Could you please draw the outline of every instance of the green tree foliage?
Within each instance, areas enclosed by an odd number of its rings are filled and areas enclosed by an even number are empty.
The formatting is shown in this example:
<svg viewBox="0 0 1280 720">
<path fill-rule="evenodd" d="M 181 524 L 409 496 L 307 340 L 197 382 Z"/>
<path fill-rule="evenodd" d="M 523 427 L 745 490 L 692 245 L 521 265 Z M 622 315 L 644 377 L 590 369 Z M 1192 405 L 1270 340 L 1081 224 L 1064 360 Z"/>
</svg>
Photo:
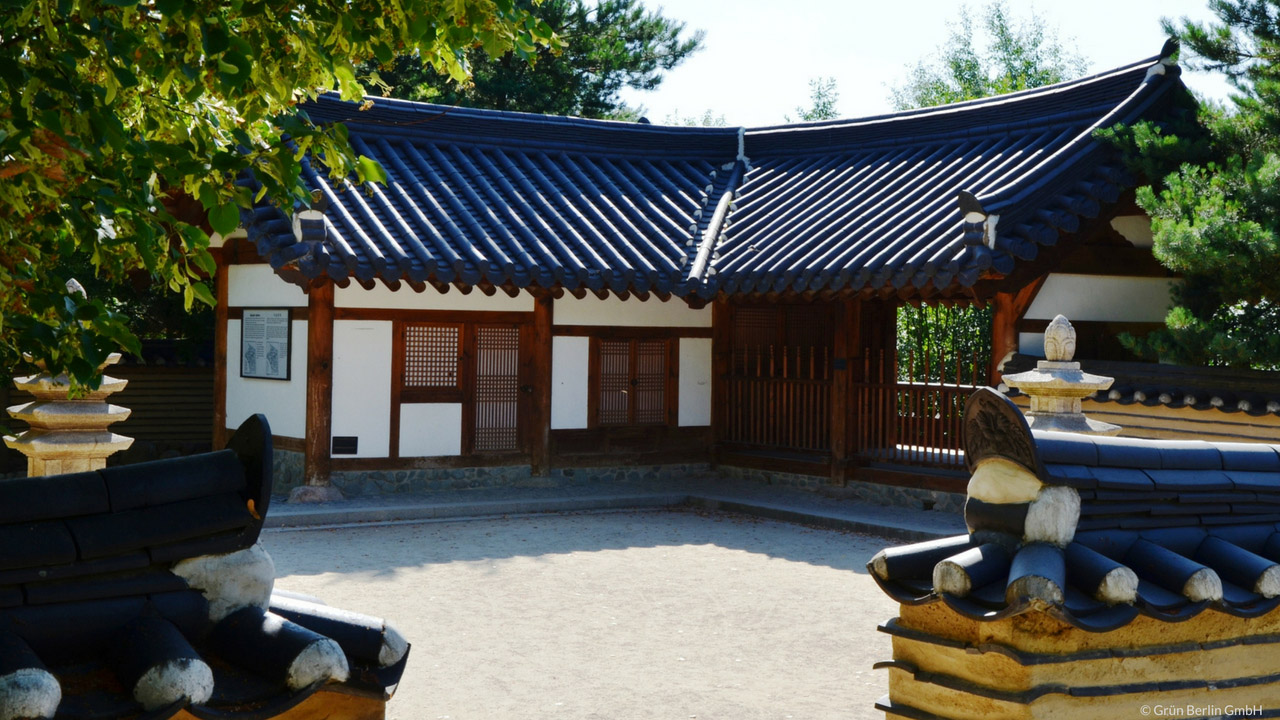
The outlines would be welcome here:
<svg viewBox="0 0 1280 720">
<path fill-rule="evenodd" d="M 1166 328 L 1143 338 L 1123 337 L 1121 341 L 1140 354 L 1167 362 L 1263 368 L 1280 367 L 1280 209 L 1280 18 L 1280 4 L 1272 0 L 1216 0 L 1210 4 L 1220 23 L 1202 24 L 1184 20 L 1178 25 L 1165 21 L 1165 30 L 1181 39 L 1190 66 L 1224 72 L 1235 87 L 1231 108 L 1204 106 L 1186 114 L 1188 119 L 1174 126 L 1140 125 L 1107 133 L 1130 150 L 1136 169 L 1154 184 L 1138 189 L 1137 202 L 1152 217 L 1155 256 L 1166 266 L 1184 276 L 1185 282 L 1174 290 L 1174 306 L 1166 319 Z"/>
<path fill-rule="evenodd" d="M 835 77 L 813 78 L 809 80 L 810 96 L 810 107 L 796 107 L 798 121 L 807 122 L 835 119 L 839 117 L 837 106 L 839 98 L 839 93 Z M 787 122 L 792 122 L 791 116 L 785 116 Z"/>
<path fill-rule="evenodd" d="M 960 7 L 958 25 L 935 55 L 911 66 L 907 83 L 890 90 L 893 106 L 902 110 L 953 103 L 1043 86 L 1081 76 L 1088 67 L 1083 58 L 1064 44 L 1035 13 L 1020 21 L 1012 16 L 1003 0 L 984 6 L 980 26 L 985 35 L 981 40 L 976 37 L 973 18 L 967 7 Z M 899 372 L 903 379 L 957 382 L 956 360 L 972 368 L 975 355 L 984 364 L 991 354 L 991 309 L 970 307 L 940 308 L 902 306 L 897 313 Z M 926 357 L 946 358 L 941 371 L 932 365 L 926 374 L 923 364 L 907 363 L 904 358 Z M 960 373 L 958 382 L 971 383 L 967 368 Z"/>
<path fill-rule="evenodd" d="M 997 95 L 1051 84 L 1081 76 L 1087 70 L 1087 62 L 1077 52 L 1066 45 L 1038 14 L 1033 13 L 1023 19 L 1013 18 L 1004 0 L 985 5 L 980 20 L 982 37 L 976 35 L 974 19 L 967 6 L 960 6 L 958 21 L 947 42 L 938 48 L 935 55 L 920 61 L 910 68 L 907 79 L 902 85 L 891 89 L 891 103 L 899 110 L 928 107 Z"/>
<path fill-rule="evenodd" d="M 927 381 L 966 384 L 982 384 L 986 382 L 986 367 L 991 351 L 992 312 L 990 306 L 983 308 L 932 306 L 903 306 L 898 313 L 897 335 L 899 380 L 908 381 Z"/>
<path fill-rule="evenodd" d="M 697 127 L 726 127 L 727 123 L 723 114 L 715 115 L 712 110 L 708 108 L 700 115 L 681 115 L 678 109 L 667 115 L 663 123 L 667 125 Z"/>
<path fill-rule="evenodd" d="M 539 15 L 562 39 L 562 48 L 540 48 L 532 65 L 517 53 L 485 55 L 479 47 L 465 54 L 472 76 L 469 83 L 458 84 L 411 57 L 403 57 L 379 73 L 390 96 L 452 105 L 598 118 L 636 120 L 640 112 L 620 100 L 621 89 L 655 90 L 661 83 L 665 74 L 702 47 L 703 32 L 685 35 L 686 24 L 664 17 L 659 10 L 647 10 L 639 0 L 547 0 L 539 9 Z"/>
<path fill-rule="evenodd" d="M 116 346 L 137 350 L 137 340 L 112 298 L 68 292 L 65 282 L 71 269 L 88 267 L 100 279 L 122 283 L 140 271 L 148 281 L 183 296 L 186 307 L 214 300 L 204 281 L 214 270 L 207 231 L 229 232 L 238 225 L 240 211 L 268 194 L 287 209 L 310 202 L 301 179 L 301 154 L 308 152 L 335 178 L 383 179 L 379 165 L 351 151 L 343 126 L 316 127 L 294 105 L 334 86 L 350 101 L 364 94 L 356 68 L 367 61 L 391 62 L 397 54 L 413 53 L 418 61 L 459 80 L 466 77 L 465 53 L 474 47 L 530 59 L 555 40 L 551 29 L 532 15 L 532 0 L 403 0 L 397 3 L 306 3 L 255 0 L 0 0 L 0 368 L 13 369 L 24 351 L 81 384 L 96 384 L 96 365 Z M 257 193 L 234 182 L 250 169 L 262 186 Z M 184 197 L 195 212 L 179 211 Z"/>
</svg>

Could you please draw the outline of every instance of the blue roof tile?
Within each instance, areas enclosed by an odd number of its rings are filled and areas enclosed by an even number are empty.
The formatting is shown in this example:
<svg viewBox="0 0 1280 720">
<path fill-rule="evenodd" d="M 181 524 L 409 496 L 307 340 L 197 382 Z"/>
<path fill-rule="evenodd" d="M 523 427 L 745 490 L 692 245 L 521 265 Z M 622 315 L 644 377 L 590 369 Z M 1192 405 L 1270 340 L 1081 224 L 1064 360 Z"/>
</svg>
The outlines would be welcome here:
<svg viewBox="0 0 1280 720">
<path fill-rule="evenodd" d="M 1175 73 L 1148 76 L 1150 59 L 1085 79 L 1010 95 L 877 117 L 754 129 L 670 127 L 448 107 L 376 98 L 370 110 L 326 96 L 304 108 L 315 123 L 346 122 L 354 149 L 382 163 L 388 182 L 361 187 L 333 181 L 306 163 L 303 179 L 326 200 L 323 225 L 313 226 L 299 241 L 283 211 L 267 206 L 243 214 L 249 238 L 275 268 L 301 284 L 325 275 L 341 282 L 479 283 L 710 296 L 718 292 L 743 293 L 949 289 L 972 285 L 990 271 L 1006 273 L 1115 200 L 1132 183 L 1114 153 L 1091 135 L 1096 127 L 1164 112 L 1164 103 L 1179 84 Z M 982 223 L 964 223 L 955 200 L 961 189 L 973 193 L 988 213 L 999 216 L 992 246 Z"/>
</svg>

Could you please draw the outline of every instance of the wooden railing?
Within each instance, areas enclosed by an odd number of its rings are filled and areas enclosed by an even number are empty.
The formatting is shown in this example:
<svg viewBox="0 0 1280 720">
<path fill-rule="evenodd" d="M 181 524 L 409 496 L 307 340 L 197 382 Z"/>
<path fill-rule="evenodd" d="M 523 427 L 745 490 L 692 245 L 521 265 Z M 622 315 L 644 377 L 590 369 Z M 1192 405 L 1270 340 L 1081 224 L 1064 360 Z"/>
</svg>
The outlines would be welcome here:
<svg viewBox="0 0 1280 720">
<path fill-rule="evenodd" d="M 900 379 L 898 369 L 882 355 L 876 358 L 866 357 L 863 376 L 872 380 L 853 384 L 853 404 L 858 421 L 853 429 L 853 449 L 863 460 L 951 468 L 963 464 L 963 407 L 969 396 L 975 391 L 982 367 L 976 358 L 965 364 L 956 363 L 953 377 L 968 379 L 969 383 Z M 920 367 L 910 355 L 906 358 L 905 377 L 930 378 L 930 359 L 925 357 Z"/>
<path fill-rule="evenodd" d="M 734 354 L 734 372 L 726 379 L 727 403 L 720 411 L 724 420 L 724 441 L 735 444 L 790 450 L 826 452 L 830 450 L 830 404 L 831 400 L 830 349 L 823 347 L 790 347 L 762 346 L 743 349 Z"/>
</svg>

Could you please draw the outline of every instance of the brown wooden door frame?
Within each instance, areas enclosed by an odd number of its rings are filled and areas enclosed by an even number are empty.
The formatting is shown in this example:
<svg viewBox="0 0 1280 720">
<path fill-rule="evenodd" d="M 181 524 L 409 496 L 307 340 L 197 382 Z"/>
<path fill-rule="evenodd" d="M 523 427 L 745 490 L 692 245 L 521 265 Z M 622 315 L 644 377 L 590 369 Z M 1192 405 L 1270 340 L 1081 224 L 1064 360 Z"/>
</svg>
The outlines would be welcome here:
<svg viewBox="0 0 1280 720">
<path fill-rule="evenodd" d="M 663 403 L 664 418 L 662 423 L 644 423 L 650 426 L 664 425 L 673 427 L 678 424 L 679 384 L 679 337 L 664 337 L 628 336 L 620 328 L 618 332 L 612 332 L 589 336 L 588 365 L 588 428 L 636 426 L 636 397 L 628 397 L 628 421 L 624 424 L 599 425 L 600 384 L 601 380 L 600 343 L 606 341 L 629 343 L 628 373 L 630 382 L 634 388 L 638 369 L 638 343 L 643 342 L 660 342 L 665 343 Z"/>
<path fill-rule="evenodd" d="M 401 458 L 399 444 L 401 424 L 401 406 L 405 403 L 457 403 L 461 405 L 460 456 L 475 456 L 476 388 L 476 326 L 515 326 L 518 331 L 517 384 L 520 389 L 517 399 L 517 452 L 528 454 L 532 435 L 531 418 L 532 395 L 523 388 L 529 388 L 533 350 L 530 346 L 532 313 L 451 313 L 444 315 L 436 311 L 398 312 L 390 318 L 393 323 L 389 458 Z M 423 392 L 404 388 L 404 371 L 406 358 L 405 337 L 407 327 L 415 325 L 457 326 L 459 330 L 458 388 L 442 388 Z"/>
<path fill-rule="evenodd" d="M 482 327 L 513 327 L 517 333 L 516 384 L 516 448 L 510 452 L 528 453 L 529 449 L 530 425 L 529 421 L 532 398 L 531 388 L 528 382 L 528 366 L 531 361 L 532 350 L 528 345 L 530 323 L 490 322 L 474 322 L 466 324 L 466 337 L 463 347 L 463 361 L 466 371 L 462 407 L 462 455 L 476 455 L 478 383 L 480 353 L 478 329 Z"/>
</svg>

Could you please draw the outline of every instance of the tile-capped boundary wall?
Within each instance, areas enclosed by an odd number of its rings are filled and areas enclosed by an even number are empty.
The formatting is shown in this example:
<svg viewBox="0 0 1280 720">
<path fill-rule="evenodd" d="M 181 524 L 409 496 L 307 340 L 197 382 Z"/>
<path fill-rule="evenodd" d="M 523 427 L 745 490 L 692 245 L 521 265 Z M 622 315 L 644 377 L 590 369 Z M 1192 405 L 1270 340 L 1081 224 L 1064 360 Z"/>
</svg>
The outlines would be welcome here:
<svg viewBox="0 0 1280 720">
<path fill-rule="evenodd" d="M 965 496 L 961 494 L 852 481 L 845 487 L 831 487 L 824 477 L 722 466 L 713 472 L 707 464 L 674 464 L 667 465 L 570 468 L 554 468 L 548 477 L 533 477 L 527 465 L 483 467 L 355 471 L 333 472 L 332 483 L 348 498 L 409 492 L 424 492 L 473 488 L 582 486 L 600 483 L 679 480 L 694 475 L 713 474 L 723 478 L 797 488 L 835 498 L 845 498 L 882 505 L 927 509 L 958 513 L 962 512 Z M 302 483 L 303 471 L 302 454 L 294 451 L 277 450 L 274 457 L 275 494 L 287 494 Z"/>
</svg>

